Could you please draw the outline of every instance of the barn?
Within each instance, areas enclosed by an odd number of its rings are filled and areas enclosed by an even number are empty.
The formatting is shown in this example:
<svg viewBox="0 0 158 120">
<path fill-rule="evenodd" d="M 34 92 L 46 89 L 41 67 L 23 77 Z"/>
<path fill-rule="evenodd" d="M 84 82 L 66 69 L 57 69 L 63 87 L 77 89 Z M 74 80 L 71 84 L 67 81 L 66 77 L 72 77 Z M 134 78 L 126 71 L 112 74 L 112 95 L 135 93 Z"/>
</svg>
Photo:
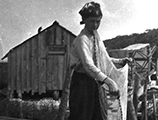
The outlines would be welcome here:
<svg viewBox="0 0 158 120">
<path fill-rule="evenodd" d="M 0 61 L 0 90 L 7 87 L 7 72 L 8 74 L 7 62 L 5 61 Z"/>
<path fill-rule="evenodd" d="M 15 92 L 19 95 L 17 96 L 22 96 L 23 93 L 31 93 L 33 96 L 35 92 L 40 94 L 45 93 L 50 90 L 57 91 L 59 91 L 63 89 L 64 78 L 69 67 L 68 65 L 69 59 L 69 55 L 72 41 L 75 39 L 76 35 L 71 32 L 62 26 L 56 21 L 54 21 L 54 23 L 50 26 L 43 30 L 41 30 L 41 26 L 38 30 L 38 33 L 10 50 L 2 59 L 8 59 L 8 87 L 9 95 L 11 98 L 14 92 Z"/>
</svg>

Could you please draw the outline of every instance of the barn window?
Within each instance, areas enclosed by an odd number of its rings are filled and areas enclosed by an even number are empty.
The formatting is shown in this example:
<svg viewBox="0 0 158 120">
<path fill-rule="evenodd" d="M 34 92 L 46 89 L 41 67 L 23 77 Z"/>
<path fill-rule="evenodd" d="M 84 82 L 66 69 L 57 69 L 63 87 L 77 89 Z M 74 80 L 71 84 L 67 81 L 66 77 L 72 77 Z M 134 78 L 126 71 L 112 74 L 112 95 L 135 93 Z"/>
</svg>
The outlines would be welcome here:
<svg viewBox="0 0 158 120">
<path fill-rule="evenodd" d="M 51 45 L 53 46 L 48 46 L 48 54 L 65 54 L 66 50 L 66 46 L 64 45 Z"/>
</svg>

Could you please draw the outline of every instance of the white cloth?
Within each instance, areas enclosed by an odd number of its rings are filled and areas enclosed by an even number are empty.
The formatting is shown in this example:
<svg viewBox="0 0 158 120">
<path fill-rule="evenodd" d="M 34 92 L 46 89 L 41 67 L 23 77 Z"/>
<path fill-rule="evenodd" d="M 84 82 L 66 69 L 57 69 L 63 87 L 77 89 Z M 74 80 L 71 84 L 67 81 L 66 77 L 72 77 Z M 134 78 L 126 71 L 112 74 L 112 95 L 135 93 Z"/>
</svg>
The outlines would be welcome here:
<svg viewBox="0 0 158 120">
<path fill-rule="evenodd" d="M 105 74 L 116 82 L 119 88 L 120 94 L 120 98 L 122 113 L 123 113 L 122 120 L 126 120 L 127 104 L 127 90 L 128 80 L 127 79 L 128 75 L 128 65 L 125 65 L 123 68 L 117 69 L 113 63 L 106 50 L 105 48 L 104 50 L 104 44 L 101 43 L 103 42 L 98 41 L 98 46 L 99 46 L 97 58 L 98 64 L 98 68 Z M 112 98 L 109 98 L 108 103 L 108 120 L 121 120 L 120 116 L 119 105 L 118 101 L 116 99 L 110 100 Z M 105 97 L 107 96 L 103 95 L 107 92 L 104 89 L 104 88 L 107 89 L 107 86 L 103 85 L 104 86 L 100 87 L 100 98 L 102 110 L 102 112 L 104 112 L 103 107 L 106 107 L 107 105 L 106 101 L 104 100 L 106 99 Z M 114 109 L 118 111 L 113 112 L 110 110 L 114 110 Z M 96 38 L 97 36 L 99 40 L 99 35 L 98 37 L 96 33 Z M 105 102 L 102 102 L 103 101 Z M 104 119 L 104 116 L 103 117 Z"/>
</svg>

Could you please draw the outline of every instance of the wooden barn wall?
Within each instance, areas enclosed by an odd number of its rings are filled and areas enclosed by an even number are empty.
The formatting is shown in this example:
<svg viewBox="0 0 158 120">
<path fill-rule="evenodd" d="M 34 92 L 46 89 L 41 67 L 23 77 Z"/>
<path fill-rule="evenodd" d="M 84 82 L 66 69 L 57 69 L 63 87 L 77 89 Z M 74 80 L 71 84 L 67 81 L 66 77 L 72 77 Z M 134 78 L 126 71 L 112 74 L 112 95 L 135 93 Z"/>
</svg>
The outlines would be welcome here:
<svg viewBox="0 0 158 120">
<path fill-rule="evenodd" d="M 41 93 L 45 93 L 47 89 L 48 90 L 62 90 L 63 84 L 67 69 L 66 67 L 68 63 L 71 44 L 75 37 L 75 36 L 71 34 L 60 26 L 56 25 L 55 25 L 51 27 L 50 28 L 43 31 L 36 36 L 33 37 L 23 43 L 16 48 L 10 51 L 8 55 L 8 67 L 12 69 L 9 70 L 9 75 L 8 88 L 10 91 L 12 95 L 15 89 L 18 93 L 20 95 L 25 92 L 29 92 L 31 91 L 33 95 L 36 92 Z"/>
<path fill-rule="evenodd" d="M 61 27 L 59 26 L 54 26 L 54 27 L 48 30 L 47 32 L 53 34 L 49 34 L 50 36 L 48 38 L 47 45 L 48 45 L 50 49 L 48 49 L 47 64 L 47 81 L 47 89 L 50 90 L 62 90 L 63 85 L 65 78 L 65 77 L 67 70 L 66 65 L 67 67 L 69 57 L 70 49 L 72 41 L 76 38 L 75 37 Z M 56 47 L 58 49 L 52 49 Z M 61 48 L 61 49 L 58 48 L 62 47 Z"/>
<path fill-rule="evenodd" d="M 0 62 L 0 89 L 6 88 L 7 87 L 8 79 L 8 63 L 6 62 Z"/>
</svg>

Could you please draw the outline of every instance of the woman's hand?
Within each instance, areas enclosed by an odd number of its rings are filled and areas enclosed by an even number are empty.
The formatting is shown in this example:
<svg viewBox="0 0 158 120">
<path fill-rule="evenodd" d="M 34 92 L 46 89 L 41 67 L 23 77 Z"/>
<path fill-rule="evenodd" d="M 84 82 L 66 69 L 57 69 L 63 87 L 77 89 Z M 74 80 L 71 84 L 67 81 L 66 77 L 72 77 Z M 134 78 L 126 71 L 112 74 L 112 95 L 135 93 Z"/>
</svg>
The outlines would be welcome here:
<svg viewBox="0 0 158 120">
<path fill-rule="evenodd" d="M 127 63 L 129 63 L 133 61 L 133 59 L 131 58 L 126 57 L 122 59 L 120 60 L 122 60 L 122 64 L 123 66 Z"/>
<path fill-rule="evenodd" d="M 105 77 L 104 83 L 105 81 L 105 85 L 106 83 L 109 88 L 109 92 L 118 92 L 119 91 L 118 86 L 115 81 L 114 82 L 111 78 L 107 77 L 106 79 Z"/>
</svg>

